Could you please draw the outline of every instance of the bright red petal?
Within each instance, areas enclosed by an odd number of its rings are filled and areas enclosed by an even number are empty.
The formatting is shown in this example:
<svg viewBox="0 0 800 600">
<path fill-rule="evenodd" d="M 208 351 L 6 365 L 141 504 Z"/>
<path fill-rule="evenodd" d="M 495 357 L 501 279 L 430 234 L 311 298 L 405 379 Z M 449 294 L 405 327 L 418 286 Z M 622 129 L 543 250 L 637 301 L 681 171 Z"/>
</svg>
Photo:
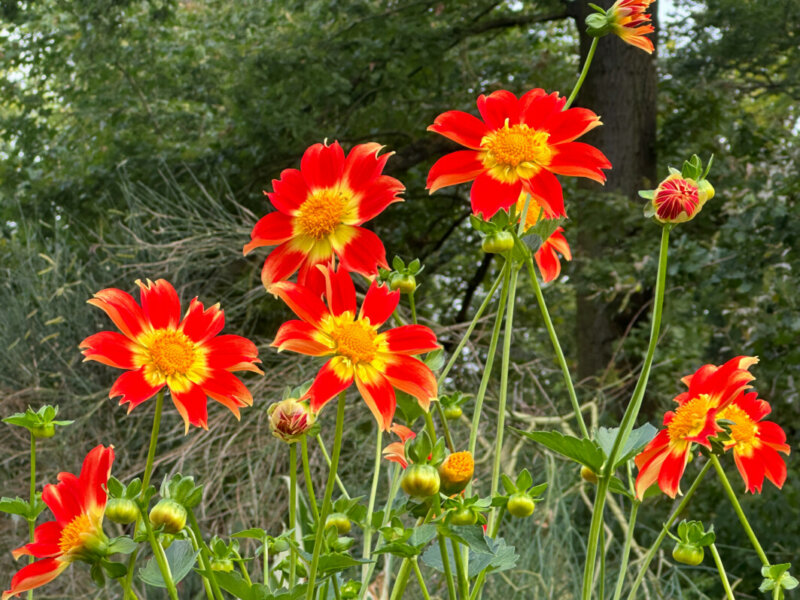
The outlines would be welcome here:
<svg viewBox="0 0 800 600">
<path fill-rule="evenodd" d="M 561 267 L 558 257 L 552 247 L 548 245 L 543 245 L 534 255 L 535 260 L 541 273 L 543 282 L 549 282 L 555 279 L 560 275 Z"/>
<path fill-rule="evenodd" d="M 46 584 L 55 579 L 65 569 L 69 566 L 69 562 L 63 561 L 53 558 L 47 558 L 33 563 L 20 569 L 12 578 L 11 583 L 11 589 L 2 593 L 2 600 L 5 600 L 26 591 L 34 589 Z"/>
<path fill-rule="evenodd" d="M 170 389 L 170 393 L 175 406 L 185 423 L 185 433 L 188 433 L 190 424 L 191 425 L 208 429 L 207 422 L 207 396 L 201 386 L 190 382 L 187 388 L 181 391 Z"/>
<path fill-rule="evenodd" d="M 549 131 L 553 119 L 561 113 L 566 102 L 566 98 L 562 97 L 556 92 L 548 94 L 542 89 L 538 88 L 525 93 L 520 100 L 520 105 L 521 121 L 533 129 Z"/>
<path fill-rule="evenodd" d="M 154 329 L 169 328 L 173 329 L 177 327 L 180 320 L 181 312 L 180 303 L 177 293 L 172 285 L 165 280 L 159 279 L 153 282 L 148 279 L 145 284 L 140 280 L 135 281 L 140 289 L 142 307 L 144 315 Z"/>
<path fill-rule="evenodd" d="M 477 177 L 472 185 L 470 194 L 472 211 L 475 215 L 483 215 L 484 219 L 489 220 L 501 209 L 506 210 L 518 201 L 523 185 L 519 179 L 513 183 L 506 183 L 495 179 L 487 171 Z"/>
<path fill-rule="evenodd" d="M 549 136 L 548 141 L 552 144 L 559 144 L 565 142 L 571 142 L 592 129 L 602 124 L 600 119 L 593 111 L 582 108 L 571 108 L 566 111 L 560 111 L 556 114 L 551 116 L 548 125 Z"/>
<path fill-rule="evenodd" d="M 85 338 L 78 347 L 83 349 L 84 361 L 93 360 L 114 367 L 124 369 L 131 369 L 136 368 L 131 350 L 132 342 L 128 337 L 116 332 L 101 332 Z"/>
<path fill-rule="evenodd" d="M 155 395 L 165 384 L 152 385 L 145 379 L 143 367 L 135 371 L 127 371 L 118 377 L 112 386 L 108 397 L 112 399 L 121 395 L 120 405 L 129 403 L 128 414 L 137 406 Z"/>
<path fill-rule="evenodd" d="M 477 103 L 478 109 L 489 130 L 503 128 L 507 118 L 509 125 L 514 125 L 520 123 L 519 103 L 515 95 L 507 90 L 499 90 L 491 93 L 487 96 L 483 95 L 479 96 Z"/>
<path fill-rule="evenodd" d="M 290 216 L 294 215 L 306 200 L 309 194 L 308 188 L 300 171 L 296 169 L 286 169 L 281 173 L 280 180 L 272 180 L 273 193 L 265 193 L 268 197 L 275 208 L 279 211 Z"/>
<path fill-rule="evenodd" d="M 383 146 L 377 143 L 366 143 L 354 146 L 348 154 L 344 164 L 343 178 L 352 191 L 362 190 L 380 175 L 388 159 L 393 153 L 388 153 L 378 156 Z"/>
<path fill-rule="evenodd" d="M 479 157 L 478 153 L 472 150 L 465 150 L 448 153 L 435 162 L 430 171 L 427 178 L 426 187 L 433 193 L 442 188 L 471 181 L 485 171 L 485 167 Z"/>
<path fill-rule="evenodd" d="M 428 410 L 431 400 L 437 397 L 437 382 L 434 373 L 422 361 L 412 357 L 403 355 L 392 355 L 386 357 L 386 365 L 382 372 L 392 385 L 398 389 L 416 398 L 423 409 Z"/>
<path fill-rule="evenodd" d="M 308 251 L 305 250 L 298 244 L 296 239 L 290 239 L 275 248 L 267 257 L 262 269 L 261 277 L 264 287 L 268 289 L 274 282 L 279 282 L 286 279 L 295 273 L 308 256 Z"/>
<path fill-rule="evenodd" d="M 388 264 L 386 260 L 386 252 L 382 242 L 376 234 L 362 227 L 343 225 L 337 231 L 347 230 L 345 236 L 348 240 L 342 245 L 334 244 L 334 250 L 339 258 L 344 269 L 362 274 L 367 277 L 371 277 L 377 274 L 379 267 L 388 268 Z"/>
<path fill-rule="evenodd" d="M 476 150 L 480 149 L 482 138 L 488 133 L 489 129 L 486 124 L 476 117 L 465 112 L 459 111 L 448 111 L 438 116 L 428 130 L 438 133 L 462 145 Z"/>
<path fill-rule="evenodd" d="M 237 419 L 240 419 L 239 407 L 248 406 L 252 406 L 253 400 L 252 395 L 246 386 L 234 375 L 227 371 L 219 369 L 211 369 L 208 374 L 208 377 L 202 382 L 201 386 L 204 393 L 213 399 L 221 403 L 234 413 Z"/>
<path fill-rule="evenodd" d="M 547 168 L 552 172 L 563 175 L 588 178 L 601 183 L 605 183 L 606 177 L 602 170 L 611 168 L 611 164 L 602 152 L 590 145 L 579 142 L 570 142 L 552 146 L 558 151 L 553 156 Z"/>
<path fill-rule="evenodd" d="M 384 431 L 389 431 L 394 416 L 396 405 L 396 399 L 394 390 L 388 380 L 379 372 L 369 365 L 359 365 L 356 375 L 356 384 L 362 397 L 378 422 L 378 426 Z"/>
<path fill-rule="evenodd" d="M 254 227 L 251 233 L 251 241 L 243 247 L 243 254 L 246 255 L 255 248 L 280 244 L 292 238 L 294 234 L 293 218 L 281 212 L 276 211 L 266 215 L 259 220 Z"/>
<path fill-rule="evenodd" d="M 389 204 L 403 201 L 398 195 L 406 189 L 401 182 L 394 178 L 387 175 L 382 175 L 374 179 L 374 180 L 358 194 L 358 218 L 356 222 L 351 224 L 359 225 L 373 218 L 382 212 Z"/>
<path fill-rule="evenodd" d="M 293 312 L 302 320 L 317 326 L 325 316 L 330 314 L 327 308 L 319 297 L 307 288 L 293 283 L 286 281 L 273 284 L 269 287 L 268 291 L 282 299 Z"/>
<path fill-rule="evenodd" d="M 258 358 L 258 349 L 254 343 L 248 339 L 234 334 L 218 335 L 208 341 L 203 345 L 207 353 L 206 358 L 209 367 L 231 371 L 247 370 L 262 374 L 261 370 L 252 363 L 261 362 Z"/>
<path fill-rule="evenodd" d="M 377 327 L 387 321 L 397 307 L 401 295 L 399 291 L 393 291 L 386 285 L 380 285 L 376 282 L 373 282 L 367 292 L 359 314 L 359 319 L 364 318 L 369 319 L 370 324 Z"/>
<path fill-rule="evenodd" d="M 81 489 L 83 493 L 83 507 L 85 513 L 93 515 L 102 514 L 105 508 L 107 497 L 105 489 L 110 475 L 114 457 L 114 451 L 112 447 L 105 447 L 99 444 L 89 452 L 84 460 L 79 478 Z"/>
<path fill-rule="evenodd" d="M 341 178 L 345 162 L 344 152 L 338 142 L 334 141 L 330 146 L 318 143 L 311 146 L 305 151 L 301 161 L 301 171 L 309 190 L 333 187 Z"/>
<path fill-rule="evenodd" d="M 343 264 L 336 270 L 328 269 L 322 274 L 325 278 L 325 294 L 330 312 L 335 316 L 340 315 L 345 312 L 349 312 L 353 315 L 356 315 L 357 304 L 357 300 L 355 288 L 350 274 Z"/>
<path fill-rule="evenodd" d="M 332 398 L 350 386 L 353 381 L 353 376 L 352 369 L 345 364 L 345 360 L 340 357 L 334 357 L 323 366 L 318 373 L 308 392 L 310 399 L 310 406 L 313 411 L 317 412 Z"/>
<path fill-rule="evenodd" d="M 12 551 L 12 555 L 16 561 L 22 555 L 30 555 L 40 558 L 48 558 L 58 556 L 62 554 L 60 547 L 60 539 L 64 528 L 55 521 L 48 521 L 37 526 L 34 533 L 34 542 Z"/>
<path fill-rule="evenodd" d="M 131 339 L 136 339 L 143 330 L 151 328 L 145 319 L 143 311 L 130 294 L 121 290 L 113 288 L 108 288 L 97 292 L 88 302 L 104 311 L 124 335 Z"/>
<path fill-rule="evenodd" d="M 687 465 L 690 451 L 690 444 L 686 444 L 685 449 L 681 450 L 677 448 L 673 449 L 666 453 L 659 473 L 658 480 L 659 487 L 664 493 L 673 498 L 679 493 L 680 481 Z"/>
<path fill-rule="evenodd" d="M 413 355 L 429 352 L 439 348 L 435 333 L 429 328 L 425 326 L 412 324 L 399 327 L 388 330 L 382 334 L 388 346 L 389 350 L 393 353 Z"/>
<path fill-rule="evenodd" d="M 291 320 L 282 324 L 279 329 L 274 340 L 271 345 L 280 351 L 287 350 L 310 356 L 323 356 L 332 353 L 331 348 L 318 341 L 319 331 L 316 327 L 303 321 L 295 320 Z"/>
<path fill-rule="evenodd" d="M 566 217 L 565 207 L 564 209 L 563 191 L 561 185 L 557 179 L 552 173 L 545 169 L 541 169 L 536 175 L 526 182 L 526 191 L 535 196 L 538 202 L 543 205 L 546 214 L 556 217 Z"/>
<path fill-rule="evenodd" d="M 205 309 L 204 305 L 195 298 L 192 300 L 185 316 L 179 327 L 190 339 L 199 344 L 203 344 L 206 341 L 214 337 L 222 331 L 225 322 L 224 313 L 217 304 Z"/>
</svg>

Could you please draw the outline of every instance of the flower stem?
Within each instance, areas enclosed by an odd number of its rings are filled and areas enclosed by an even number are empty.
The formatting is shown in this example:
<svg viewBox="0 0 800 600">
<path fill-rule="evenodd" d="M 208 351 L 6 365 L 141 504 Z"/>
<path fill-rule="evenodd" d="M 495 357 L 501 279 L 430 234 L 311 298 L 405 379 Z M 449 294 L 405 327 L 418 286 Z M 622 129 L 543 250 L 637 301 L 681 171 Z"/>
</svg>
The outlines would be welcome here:
<svg viewBox="0 0 800 600">
<path fill-rule="evenodd" d="M 141 497 L 145 494 L 146 490 L 149 485 L 152 473 L 159 430 L 162 410 L 164 401 L 164 387 L 157 394 L 155 411 L 148 451 L 140 496 Z"/>
<path fill-rule="evenodd" d="M 620 600 L 625 581 L 632 542 L 638 512 L 641 502 L 635 499 L 632 504 L 629 520 L 627 526 L 626 536 L 614 594 L 613 600 Z"/>
<path fill-rule="evenodd" d="M 546 304 L 532 259 L 529 255 L 526 262 L 530 281 L 539 306 L 542 317 L 558 361 L 568 392 L 569 398 L 582 435 L 585 439 L 590 437 L 577 397 L 567 362 L 561 346 Z"/>
<path fill-rule="evenodd" d="M 345 406 L 345 391 L 339 393 L 335 431 L 334 444 L 329 472 L 324 494 L 322 508 L 317 523 L 317 527 L 311 564 L 309 569 L 308 586 L 306 600 L 313 600 L 318 566 L 324 538 L 325 522 L 331 509 L 331 500 L 342 444 Z"/>
<path fill-rule="evenodd" d="M 491 287 L 486 297 L 476 312 L 465 333 L 461 340 L 452 354 L 451 357 L 439 376 L 439 389 L 441 390 L 445 379 L 454 365 L 463 349 L 470 337 L 479 320 L 489 305 L 494 294 L 506 275 L 504 269 L 498 276 Z"/>
<path fill-rule="evenodd" d="M 195 553 L 199 553 L 199 559 L 201 567 L 204 571 L 210 572 L 210 569 L 207 563 L 206 558 L 203 554 L 197 542 L 196 536 L 192 530 L 188 528 L 187 532 L 192 545 L 192 547 Z M 206 595 L 208 600 L 214 600 L 213 593 L 208 579 L 204 574 L 201 577 Z"/>
<path fill-rule="evenodd" d="M 664 524 L 660 533 L 648 551 L 641 568 L 631 588 L 627 597 L 628 600 L 634 600 L 636 593 L 646 574 L 649 566 L 656 554 L 661 544 L 667 535 L 669 530 L 686 507 L 693 496 L 699 485 L 711 466 L 711 461 L 707 461 L 678 505 Z"/>
<path fill-rule="evenodd" d="M 289 445 L 290 449 L 290 482 L 289 505 L 289 526 L 290 530 L 294 530 L 296 526 L 297 484 L 297 444 L 293 443 Z M 290 563 L 289 590 L 295 586 L 296 576 L 297 556 L 294 544 L 290 544 Z M 263 572 L 265 585 L 269 585 L 269 565 L 266 556 L 266 548 L 264 554 L 265 555 Z M 266 539 L 263 545 L 267 545 Z"/>
<path fill-rule="evenodd" d="M 424 599 L 425 600 L 431 600 L 431 599 L 421 572 L 419 568 L 417 555 L 412 558 L 412 565 L 417 577 Z"/>
<path fill-rule="evenodd" d="M 500 476 L 504 427 L 508 390 L 508 380 L 511 350 L 511 343 L 513 335 L 513 326 L 514 308 L 518 276 L 520 267 L 515 267 L 512 273 L 508 295 L 505 322 L 505 329 L 503 339 L 503 350 L 501 362 L 501 377 L 498 408 L 497 426 L 490 496 L 494 497 L 497 493 Z M 496 517 L 497 508 L 493 506 L 489 520 L 489 529 L 493 528 L 493 524 Z"/>
<path fill-rule="evenodd" d="M 315 520 L 318 520 L 319 514 L 313 483 L 310 471 L 308 452 L 307 436 L 303 436 L 301 441 L 302 461 L 305 480 L 309 497 L 309 501 Z"/>
<path fill-rule="evenodd" d="M 629 437 L 639 412 L 647 385 L 660 330 L 665 288 L 670 225 L 664 225 L 662 232 L 653 313 L 649 343 L 644 363 L 631 400 L 627 407 L 611 450 L 607 459 L 598 485 L 591 522 L 583 582 L 582 600 L 589 600 L 594 576 L 594 567 L 599 529 L 602 524 L 604 505 L 610 479 L 613 475 L 617 459 Z"/>
<path fill-rule="evenodd" d="M 376 448 L 371 489 L 368 504 L 365 525 L 363 532 L 364 538 L 363 559 L 370 559 L 371 555 L 372 535 L 372 521 L 379 478 L 382 454 L 382 438 L 383 430 L 378 426 L 376 440 Z M 368 571 L 369 564 L 365 563 L 362 567 L 362 583 L 366 578 Z"/>
<path fill-rule="evenodd" d="M 735 600 L 722 562 L 720 556 L 714 543 L 711 543 L 709 548 L 719 573 L 721 582 L 725 592 L 727 600 Z"/>
<path fill-rule="evenodd" d="M 469 585 L 468 576 L 464 559 L 460 546 L 456 541 L 451 539 L 451 545 L 455 562 L 458 582 L 459 594 L 463 600 L 469 600 Z"/>
<path fill-rule="evenodd" d="M 711 454 L 711 460 L 721 480 L 727 495 L 752 545 L 764 565 L 769 566 L 770 562 L 758 540 L 744 512 L 716 455 Z"/>
<path fill-rule="evenodd" d="M 598 44 L 599 38 L 594 38 L 591 45 L 578 80 L 577 81 L 565 105 L 563 110 L 568 109 L 571 105 L 576 97 L 587 75 L 595 53 Z"/>
<path fill-rule="evenodd" d="M 510 258 L 506 258 L 503 270 L 503 282 L 498 309 L 491 337 L 486 361 L 475 404 L 470 432 L 469 445 L 469 451 L 474 457 L 482 407 L 488 385 L 497 348 L 509 290 L 512 266 Z"/>
<path fill-rule="evenodd" d="M 407 293 L 411 314 L 413 325 L 418 323 L 416 310 L 414 292 Z"/>
<path fill-rule="evenodd" d="M 443 534 L 439 533 L 437 537 L 445 576 L 450 600 L 455 600 L 457 599 L 454 580 L 448 554 L 447 553 L 446 539 Z"/>
<path fill-rule="evenodd" d="M 162 547 L 156 538 L 148 517 L 143 515 L 143 521 L 152 550 L 166 587 L 169 597 L 173 600 L 179 600 L 168 562 L 165 555 Z"/>
<path fill-rule="evenodd" d="M 30 437 L 30 486 L 29 505 L 30 513 L 28 518 L 29 534 L 29 542 L 33 544 L 34 540 L 35 526 L 36 519 L 32 516 L 34 509 L 36 498 L 35 486 L 36 478 L 36 438 L 31 432 Z M 27 596 L 28 600 L 33 600 L 34 595 L 33 590 L 29 590 Z M 35 558 L 32 554 L 29 558 L 29 565 L 34 562 Z"/>
<path fill-rule="evenodd" d="M 318 443 L 323 454 L 323 456 L 329 468 L 330 468 L 331 464 L 331 459 L 328 453 L 321 435 L 318 434 L 316 437 Z M 350 496 L 347 491 L 337 472 L 335 476 L 335 481 L 340 490 L 342 494 L 346 499 L 350 499 Z"/>
<path fill-rule="evenodd" d="M 194 538 L 197 546 L 200 550 L 200 557 L 201 565 L 206 572 L 211 574 L 207 578 L 213 592 L 214 597 L 218 600 L 222 600 L 223 597 L 213 571 L 210 569 L 210 551 L 203 538 L 194 510 L 190 508 L 187 512 L 190 527 L 190 531 Z"/>
</svg>

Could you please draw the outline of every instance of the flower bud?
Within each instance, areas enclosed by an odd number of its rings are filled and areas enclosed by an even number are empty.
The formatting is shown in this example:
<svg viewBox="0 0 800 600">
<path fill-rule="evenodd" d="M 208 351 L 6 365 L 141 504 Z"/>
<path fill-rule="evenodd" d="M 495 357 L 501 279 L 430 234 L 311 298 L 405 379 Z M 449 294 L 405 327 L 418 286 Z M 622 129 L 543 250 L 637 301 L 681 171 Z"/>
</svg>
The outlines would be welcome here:
<svg viewBox="0 0 800 600">
<path fill-rule="evenodd" d="M 685 222 L 694 218 L 699 213 L 706 201 L 714 196 L 714 189 L 707 180 L 701 180 L 699 184 L 694 179 L 682 177 L 679 173 L 673 173 L 659 184 L 653 195 L 652 202 L 655 217 L 659 222 L 672 224 Z"/>
<path fill-rule="evenodd" d="M 605 13 L 599 13 L 595 12 L 586 17 L 585 22 L 587 27 L 586 32 L 590 37 L 602 37 L 613 31 L 613 26 L 608 17 Z"/>
<path fill-rule="evenodd" d="M 54 436 L 55 432 L 55 425 L 52 423 L 41 423 L 33 426 L 29 429 L 31 433 L 35 438 L 39 439 L 46 438 L 50 438 Z"/>
<path fill-rule="evenodd" d="M 459 493 L 464 490 L 472 479 L 474 472 L 474 461 L 471 453 L 466 451 L 449 454 L 441 464 L 438 470 L 441 482 L 441 491 L 448 496 Z"/>
<path fill-rule="evenodd" d="M 268 410 L 271 430 L 274 436 L 287 443 L 294 443 L 300 440 L 305 433 L 313 426 L 316 418 L 314 412 L 305 404 L 291 397 L 271 405 Z"/>
<path fill-rule="evenodd" d="M 351 522 L 347 515 L 340 512 L 336 512 L 329 515 L 326 520 L 326 529 L 330 527 L 335 527 L 339 535 L 344 535 L 350 532 L 351 528 Z"/>
<path fill-rule="evenodd" d="M 507 509 L 512 516 L 520 518 L 524 518 L 529 516 L 534 512 L 535 504 L 532 498 L 521 491 L 510 496 L 507 505 Z"/>
<path fill-rule="evenodd" d="M 584 465 L 580 470 L 580 475 L 583 480 L 589 483 L 594 484 L 598 484 L 598 475 L 590 468 Z"/>
<path fill-rule="evenodd" d="M 165 533 L 171 534 L 175 534 L 181 531 L 185 526 L 187 518 L 187 513 L 185 508 L 176 501 L 166 498 L 159 501 L 151 510 L 149 514 L 149 519 L 153 526 L 157 528 L 163 526 Z"/>
<path fill-rule="evenodd" d="M 123 524 L 129 524 L 136 521 L 140 513 L 139 509 L 134 500 L 127 498 L 112 498 L 108 500 L 105 510 L 105 516 L 110 520 L 116 523 Z"/>
<path fill-rule="evenodd" d="M 223 572 L 231 572 L 234 566 L 232 560 L 226 558 L 224 559 L 212 559 L 209 566 L 212 571 Z"/>
<path fill-rule="evenodd" d="M 402 293 L 408 294 L 412 293 L 416 290 L 417 286 L 416 280 L 414 276 L 410 274 L 394 273 L 389 281 L 391 290 L 398 290 Z"/>
<path fill-rule="evenodd" d="M 411 464 L 406 470 L 401 481 L 401 487 L 409 496 L 421 498 L 426 498 L 439 493 L 440 483 L 440 477 L 438 471 L 432 466 L 428 464 Z"/>
</svg>

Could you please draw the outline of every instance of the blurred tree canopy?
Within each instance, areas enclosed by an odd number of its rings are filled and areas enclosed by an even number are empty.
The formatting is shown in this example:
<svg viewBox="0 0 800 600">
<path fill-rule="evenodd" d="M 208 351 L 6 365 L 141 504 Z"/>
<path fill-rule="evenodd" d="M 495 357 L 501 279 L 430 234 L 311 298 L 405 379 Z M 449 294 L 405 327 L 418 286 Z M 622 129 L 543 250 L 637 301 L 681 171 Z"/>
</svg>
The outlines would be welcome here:
<svg viewBox="0 0 800 600">
<path fill-rule="evenodd" d="M 345 146 L 375 140 L 395 153 L 387 168 L 407 185 L 406 202 L 391 207 L 373 223 L 390 253 L 424 260 L 419 312 L 445 326 L 469 318 L 474 297 L 484 294 L 496 269 L 468 225 L 468 185 L 427 196 L 423 181 L 432 162 L 454 145 L 424 129 L 444 109 L 474 111 L 477 95 L 503 87 L 519 94 L 535 86 L 568 94 L 580 65 L 580 1 L 440 0 L 7 0 L 0 6 L 0 301 L 5 308 L 0 321 L 0 393 L 34 390 L 23 399 L 51 397 L 104 399 L 107 375 L 78 364 L 77 343 L 101 322 L 83 303 L 97 289 L 114 285 L 128 289 L 135 277 L 170 277 L 184 287 L 182 297 L 223 298 L 229 321 L 268 341 L 283 315 L 258 285 L 263 254 L 245 259 L 239 254 L 254 221 L 268 210 L 261 193 L 314 142 L 337 139 Z M 719 363 L 736 354 L 759 355 L 758 386 L 797 448 L 800 431 L 800 71 L 800 2 L 794 0 L 677 0 L 658 25 L 657 90 L 635 100 L 654 104 L 655 138 L 648 141 L 658 179 L 691 155 L 716 156 L 710 178 L 718 193 L 697 219 L 672 232 L 665 324 L 644 417 L 654 420 L 679 390 L 678 378 L 705 362 Z M 601 317 L 613 325 L 606 360 L 580 384 L 582 396 L 617 417 L 647 342 L 649 305 L 656 268 L 658 227 L 642 218 L 642 201 L 626 186 L 581 188 L 565 181 L 568 241 L 590 240 L 587 252 L 564 266 L 564 278 L 545 290 L 568 357 L 576 367 L 584 332 L 570 329 L 586 300 L 612 307 Z M 519 343 L 515 360 L 533 362 L 560 410 L 566 405 L 535 303 L 522 295 L 519 326 L 535 329 Z M 589 86 L 582 99 L 587 107 L 602 93 L 611 104 L 627 90 Z M 599 43 L 608 56 L 636 54 L 611 35 Z M 536 413 L 536 390 L 516 407 Z M 791 545 L 791 532 L 775 533 L 775 544 Z"/>
</svg>

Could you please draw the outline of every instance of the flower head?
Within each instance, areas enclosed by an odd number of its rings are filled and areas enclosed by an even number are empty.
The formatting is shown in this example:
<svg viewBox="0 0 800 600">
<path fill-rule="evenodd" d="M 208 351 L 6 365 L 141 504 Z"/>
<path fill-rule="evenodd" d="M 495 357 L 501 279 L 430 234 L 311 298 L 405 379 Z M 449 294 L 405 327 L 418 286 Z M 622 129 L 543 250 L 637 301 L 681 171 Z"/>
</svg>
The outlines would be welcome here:
<svg viewBox="0 0 800 600">
<path fill-rule="evenodd" d="M 416 434 L 409 428 L 401 424 L 395 423 L 390 427 L 390 431 L 395 434 L 400 438 L 400 442 L 393 442 L 386 446 L 382 452 L 387 460 L 398 463 L 404 469 L 408 468 L 408 464 L 405 453 L 405 446 L 408 441 L 415 438 Z"/>
<path fill-rule="evenodd" d="M 306 432 L 314 425 L 316 418 L 314 412 L 304 403 L 292 398 L 288 398 L 279 402 L 273 403 L 268 410 L 270 421 L 270 426 L 273 435 L 284 442 L 291 443 L 299 441 Z"/>
<path fill-rule="evenodd" d="M 472 479 L 474 472 L 474 460 L 471 452 L 467 451 L 460 451 L 448 455 L 438 468 L 441 482 L 441 487 L 443 492 L 448 495 L 456 494 L 464 490 Z"/>
<path fill-rule="evenodd" d="M 269 291 L 282 299 L 300 319 L 288 321 L 281 326 L 272 345 L 280 350 L 289 350 L 307 355 L 331 357 L 320 370 L 307 394 L 312 410 L 317 412 L 332 398 L 354 383 L 383 430 L 389 430 L 396 407 L 395 388 L 414 396 L 425 410 L 437 393 L 436 379 L 429 367 L 412 356 L 438 349 L 435 335 L 429 328 L 419 325 L 407 325 L 379 333 L 378 329 L 391 316 L 399 301 L 400 293 L 373 282 L 366 294 L 361 309 L 357 313 L 355 288 L 349 273 L 343 268 L 335 270 L 321 266 L 325 282 L 326 307 L 315 292 L 307 287 L 289 282 L 278 282 L 269 287 Z"/>
<path fill-rule="evenodd" d="M 693 219 L 703 206 L 714 194 L 714 190 L 710 183 L 704 179 L 697 181 L 691 178 L 685 178 L 676 171 L 669 175 L 665 180 L 660 183 L 653 196 L 652 203 L 655 218 L 662 223 L 681 223 Z"/>
<path fill-rule="evenodd" d="M 688 386 L 688 391 L 680 394 L 674 399 L 678 406 L 675 411 L 668 411 L 664 417 L 664 427 L 635 459 L 639 472 L 636 482 L 637 497 L 642 498 L 644 493 L 656 481 L 663 492 L 673 498 L 680 492 L 679 485 L 691 452 L 692 443 L 697 443 L 710 448 L 709 438 L 723 430 L 716 422 L 717 413 L 733 401 L 735 397 L 743 391 L 754 378 L 747 369 L 757 362 L 758 358 L 741 356 L 730 360 L 721 366 L 705 365 L 689 376 L 683 378 L 682 382 Z"/>
<path fill-rule="evenodd" d="M 649 53 L 653 53 L 654 47 L 652 41 L 644 36 L 654 31 L 654 27 L 649 22 L 652 16 L 645 12 L 655 0 L 617 0 L 607 12 L 612 31 L 625 42 Z"/>
<path fill-rule="evenodd" d="M 260 219 L 251 231 L 251 241 L 242 248 L 245 255 L 257 247 L 278 245 L 267 257 L 262 270 L 262 282 L 267 289 L 271 284 L 288 278 L 299 269 L 298 282 L 305 285 L 309 277 L 319 277 L 319 271 L 314 267 L 319 264 L 331 265 L 337 256 L 346 269 L 368 276 L 376 275 L 378 267 L 388 268 L 383 244 L 374 233 L 359 226 L 380 213 L 391 203 L 402 201 L 397 195 L 405 189 L 400 181 L 381 173 L 391 153 L 377 155 L 382 148 L 378 143 L 357 144 L 346 157 L 338 141 L 330 145 L 317 143 L 309 147 L 302 157 L 300 169 L 285 169 L 278 180 L 273 180 L 273 193 L 266 193 L 276 210 Z"/>
<path fill-rule="evenodd" d="M 91 450 L 86 456 L 79 476 L 64 471 L 58 475 L 59 484 L 46 484 L 41 498 L 54 515 L 56 520 L 43 523 L 35 529 L 33 542 L 12 551 L 14 558 L 26 555 L 42 559 L 20 569 L 11 579 L 11 589 L 2 593 L 2 600 L 7 599 L 50 582 L 66 569 L 70 563 L 79 560 L 92 562 L 105 556 L 107 539 L 102 530 L 103 517 L 107 498 L 106 487 L 114 457 L 113 448 L 100 445 Z"/>
<path fill-rule="evenodd" d="M 455 141 L 469 149 L 451 153 L 438 160 L 429 171 L 427 185 L 431 193 L 447 186 L 473 181 L 471 192 L 472 212 L 489 220 L 498 210 L 510 208 L 524 190 L 541 204 L 547 217 L 565 216 L 562 188 L 554 174 L 585 177 L 602 183 L 606 180 L 603 170 L 612 166 L 604 154 L 594 147 L 574 140 L 600 124 L 600 119 L 594 112 L 581 108 L 564 109 L 567 100 L 556 93 L 548 94 L 543 89 L 533 89 L 519 98 L 507 90 L 502 90 L 478 97 L 477 106 L 483 120 L 462 111 L 449 111 L 439 115 L 428 129 Z"/>
<path fill-rule="evenodd" d="M 113 384 L 109 394 L 110 399 L 121 395 L 120 404 L 129 403 L 129 412 L 167 386 L 175 406 L 184 420 L 187 433 L 190 425 L 207 428 L 207 396 L 227 406 L 239 419 L 239 407 L 252 405 L 252 394 L 232 372 L 242 370 L 262 373 L 256 365 L 259 361 L 255 344 L 239 335 L 218 335 L 224 327 L 224 315 L 218 304 L 206 309 L 195 297 L 182 320 L 180 303 L 174 287 L 162 278 L 154 282 L 136 282 L 140 289 L 141 307 L 127 292 L 112 288 L 99 291 L 88 302 L 106 312 L 122 333 L 106 331 L 87 337 L 79 344 L 86 361 L 94 360 L 110 366 L 126 370 Z"/>
<path fill-rule="evenodd" d="M 780 426 L 773 422 L 763 420 L 771 411 L 771 407 L 766 401 L 759 399 L 757 392 L 741 393 L 726 407 L 717 413 L 717 419 L 730 421 L 730 439 L 724 442 L 726 450 L 732 450 L 735 462 L 749 492 L 761 492 L 765 477 L 780 489 L 787 476 L 786 464 L 778 453 L 789 454 L 790 448 L 786 443 L 786 434 Z"/>
</svg>

